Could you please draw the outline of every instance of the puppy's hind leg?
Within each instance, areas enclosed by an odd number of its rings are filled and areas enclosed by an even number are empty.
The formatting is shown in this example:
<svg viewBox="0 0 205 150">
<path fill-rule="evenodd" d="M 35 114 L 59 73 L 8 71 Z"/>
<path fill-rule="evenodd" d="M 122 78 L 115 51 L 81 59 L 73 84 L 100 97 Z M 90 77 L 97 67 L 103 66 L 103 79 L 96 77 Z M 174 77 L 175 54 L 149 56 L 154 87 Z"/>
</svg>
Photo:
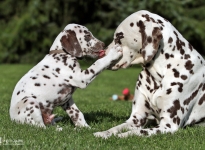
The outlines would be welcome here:
<svg viewBox="0 0 205 150">
<path fill-rule="evenodd" d="M 11 120 L 13 120 L 21 123 L 25 123 L 38 126 L 38 127 L 42 127 L 44 128 L 46 127 L 43 120 L 42 115 L 39 104 L 34 98 L 30 97 L 24 97 L 23 99 L 10 107 L 10 114 Z"/>
</svg>

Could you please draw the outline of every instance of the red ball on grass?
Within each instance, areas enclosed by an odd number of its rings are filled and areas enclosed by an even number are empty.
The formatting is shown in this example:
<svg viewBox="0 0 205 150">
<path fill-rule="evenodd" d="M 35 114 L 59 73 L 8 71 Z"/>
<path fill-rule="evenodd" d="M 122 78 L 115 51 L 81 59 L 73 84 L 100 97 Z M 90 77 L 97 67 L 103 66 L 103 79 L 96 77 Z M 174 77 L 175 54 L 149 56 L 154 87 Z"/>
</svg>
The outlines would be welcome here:
<svg viewBox="0 0 205 150">
<path fill-rule="evenodd" d="M 124 95 L 128 95 L 130 92 L 128 88 L 124 88 L 126 89 L 123 89 L 122 94 Z"/>
</svg>

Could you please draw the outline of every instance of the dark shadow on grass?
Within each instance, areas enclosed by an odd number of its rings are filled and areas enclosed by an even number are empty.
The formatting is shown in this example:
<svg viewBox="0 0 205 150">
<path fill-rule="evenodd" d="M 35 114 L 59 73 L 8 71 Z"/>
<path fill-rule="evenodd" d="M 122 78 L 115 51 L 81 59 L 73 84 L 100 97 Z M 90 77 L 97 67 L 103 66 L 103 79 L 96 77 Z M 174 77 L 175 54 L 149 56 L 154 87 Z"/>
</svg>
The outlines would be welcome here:
<svg viewBox="0 0 205 150">
<path fill-rule="evenodd" d="M 105 120 L 108 121 L 112 121 L 116 122 L 120 120 L 125 121 L 130 117 L 128 116 L 124 116 L 114 115 L 113 113 L 100 111 L 93 111 L 89 113 L 86 113 L 84 114 L 85 118 L 88 123 L 94 122 L 97 123 L 101 123 Z"/>
<path fill-rule="evenodd" d="M 121 120 L 121 121 L 125 121 L 130 117 L 128 116 L 116 116 L 112 113 L 100 111 L 93 111 L 89 113 L 83 113 L 85 118 L 86 122 L 89 124 L 93 122 L 97 123 L 101 123 L 105 121 L 105 120 L 109 122 L 117 122 Z M 65 115 L 64 115 L 62 120 L 59 122 L 62 122 L 66 124 L 68 123 L 73 124 L 69 116 Z"/>
</svg>

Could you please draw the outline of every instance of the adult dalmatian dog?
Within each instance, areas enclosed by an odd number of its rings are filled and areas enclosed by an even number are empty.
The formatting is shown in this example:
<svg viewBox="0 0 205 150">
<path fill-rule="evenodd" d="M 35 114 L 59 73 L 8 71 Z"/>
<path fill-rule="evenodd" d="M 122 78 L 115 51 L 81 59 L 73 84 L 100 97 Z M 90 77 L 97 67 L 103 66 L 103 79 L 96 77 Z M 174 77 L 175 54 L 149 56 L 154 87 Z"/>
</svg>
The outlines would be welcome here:
<svg viewBox="0 0 205 150">
<path fill-rule="evenodd" d="M 53 44 L 50 49 L 50 53 L 45 56 L 42 61 L 41 61 L 23 76 L 17 84 L 13 92 L 10 107 L 10 119 L 21 123 L 25 123 L 42 127 L 46 128 L 46 125 L 51 124 L 53 120 L 55 115 L 52 114 L 53 110 L 56 106 L 61 106 L 67 113 L 75 125 L 76 126 L 81 126 L 89 127 L 85 120 L 83 115 L 74 102 L 72 96 L 73 92 L 78 88 L 85 88 L 102 70 L 107 68 L 111 63 L 122 56 L 121 46 L 114 46 L 110 52 L 105 56 L 104 56 L 105 52 L 103 50 L 104 43 L 95 38 L 89 30 L 85 27 L 80 25 L 74 24 L 68 24 L 65 28 L 56 38 Z M 95 63 L 85 70 L 81 70 L 80 66 L 77 59 L 85 56 L 89 56 L 93 58 L 103 57 L 104 58 L 98 59 Z"/>
<path fill-rule="evenodd" d="M 126 68 L 132 64 L 142 64 L 142 70 L 139 75 L 136 85 L 132 106 L 132 111 L 130 117 L 126 122 L 121 124 L 106 131 L 94 133 L 96 137 L 108 138 L 112 135 L 115 135 L 119 137 L 126 137 L 130 135 L 135 135 L 139 136 L 146 135 L 148 136 L 159 133 L 173 133 L 182 127 L 195 124 L 202 122 L 205 118 L 205 63 L 203 58 L 193 47 L 177 30 L 169 21 L 156 14 L 143 10 L 141 10 L 127 17 L 118 27 L 115 32 L 113 42 L 108 47 L 108 51 L 114 44 L 121 44 L 123 51 L 123 57 L 115 64 L 110 68 L 114 70 L 121 68 Z M 146 124 L 150 120 L 156 120 L 158 124 L 157 126 L 149 128 L 144 128 Z"/>
</svg>

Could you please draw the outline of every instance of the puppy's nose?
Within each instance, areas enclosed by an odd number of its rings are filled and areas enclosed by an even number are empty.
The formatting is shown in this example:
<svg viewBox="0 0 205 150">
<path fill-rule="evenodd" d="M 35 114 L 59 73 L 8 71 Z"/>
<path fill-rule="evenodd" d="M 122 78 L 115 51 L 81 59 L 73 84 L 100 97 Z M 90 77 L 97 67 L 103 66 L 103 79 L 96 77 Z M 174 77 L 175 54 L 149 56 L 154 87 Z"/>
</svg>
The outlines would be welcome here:
<svg viewBox="0 0 205 150">
<path fill-rule="evenodd" d="M 103 42 L 99 41 L 100 42 L 97 42 L 95 46 L 97 50 L 103 50 L 105 45 Z"/>
</svg>

